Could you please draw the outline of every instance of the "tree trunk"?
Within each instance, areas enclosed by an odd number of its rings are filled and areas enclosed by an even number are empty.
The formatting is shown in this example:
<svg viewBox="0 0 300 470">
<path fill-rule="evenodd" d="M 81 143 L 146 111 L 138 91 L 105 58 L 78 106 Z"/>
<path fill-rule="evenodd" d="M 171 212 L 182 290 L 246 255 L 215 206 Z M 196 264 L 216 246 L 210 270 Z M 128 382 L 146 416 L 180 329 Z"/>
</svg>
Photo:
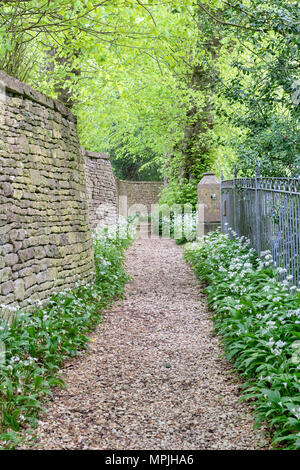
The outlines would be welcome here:
<svg viewBox="0 0 300 470">
<path fill-rule="evenodd" d="M 219 41 L 217 37 L 211 37 L 203 43 L 203 38 L 202 34 L 206 21 L 198 8 L 198 27 L 199 35 L 198 44 L 199 50 L 203 50 L 203 46 L 207 47 L 205 48 L 211 59 L 209 67 L 201 64 L 195 65 L 191 73 L 190 86 L 192 92 L 200 92 L 205 94 L 207 102 L 203 108 L 200 108 L 193 96 L 191 106 L 187 114 L 188 123 L 185 130 L 185 134 L 181 145 L 181 149 L 184 159 L 184 177 L 189 180 L 198 176 L 197 174 L 202 167 L 202 172 L 206 170 L 209 163 L 210 142 L 208 133 L 212 129 L 214 124 L 213 115 L 213 95 L 217 76 L 217 72 L 214 62 L 217 57 L 219 49 Z"/>
</svg>

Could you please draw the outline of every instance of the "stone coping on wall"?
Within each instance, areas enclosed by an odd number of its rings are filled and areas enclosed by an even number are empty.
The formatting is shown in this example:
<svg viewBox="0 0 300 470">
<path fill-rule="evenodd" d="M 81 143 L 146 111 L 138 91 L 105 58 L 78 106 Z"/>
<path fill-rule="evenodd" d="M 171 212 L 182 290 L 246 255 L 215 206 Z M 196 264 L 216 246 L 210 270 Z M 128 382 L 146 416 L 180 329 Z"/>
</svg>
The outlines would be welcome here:
<svg viewBox="0 0 300 470">
<path fill-rule="evenodd" d="M 63 116 L 69 120 L 76 123 L 77 119 L 69 109 L 57 100 L 50 98 L 43 94 L 35 90 L 30 86 L 22 82 L 15 78 L 8 75 L 3 71 L 0 70 L 0 84 L 5 86 L 6 91 L 21 95 L 30 99 L 35 102 L 40 104 L 48 108 L 53 109 L 59 112 Z"/>
<path fill-rule="evenodd" d="M 84 156 L 85 156 L 92 159 L 103 159 L 108 160 L 110 159 L 110 155 L 107 153 L 101 153 L 89 151 L 81 147 L 81 150 Z"/>
<path fill-rule="evenodd" d="M 143 184 L 141 185 L 150 184 L 157 184 L 162 185 L 164 184 L 163 181 L 140 181 L 128 180 L 124 180 L 117 178 L 115 178 L 119 181 L 128 184 Z"/>
</svg>

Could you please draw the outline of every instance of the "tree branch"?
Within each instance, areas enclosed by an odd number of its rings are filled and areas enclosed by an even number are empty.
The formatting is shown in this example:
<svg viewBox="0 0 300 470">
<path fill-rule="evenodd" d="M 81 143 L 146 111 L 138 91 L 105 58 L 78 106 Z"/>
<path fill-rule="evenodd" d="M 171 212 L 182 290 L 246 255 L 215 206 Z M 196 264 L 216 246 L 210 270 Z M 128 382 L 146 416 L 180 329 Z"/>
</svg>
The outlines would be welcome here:
<svg viewBox="0 0 300 470">
<path fill-rule="evenodd" d="M 151 17 L 153 22 L 155 26 L 157 26 L 156 22 L 151 12 L 140 0 L 136 0 L 139 5 L 146 10 Z"/>
<path fill-rule="evenodd" d="M 259 31 L 266 31 L 261 28 L 257 29 L 252 27 L 239 24 L 228 22 L 220 20 L 217 18 L 212 14 L 202 5 L 198 4 L 199 8 L 202 10 L 210 17 L 215 21 L 223 25 L 232 27 L 244 29 L 250 31 L 248 30 Z"/>
</svg>

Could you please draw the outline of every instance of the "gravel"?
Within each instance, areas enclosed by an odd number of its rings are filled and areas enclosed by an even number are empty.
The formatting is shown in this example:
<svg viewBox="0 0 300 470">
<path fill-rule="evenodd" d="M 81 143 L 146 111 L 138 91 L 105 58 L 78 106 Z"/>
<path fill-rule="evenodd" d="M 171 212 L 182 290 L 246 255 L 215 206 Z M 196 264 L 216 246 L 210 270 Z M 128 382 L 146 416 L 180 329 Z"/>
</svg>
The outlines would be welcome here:
<svg viewBox="0 0 300 470">
<path fill-rule="evenodd" d="M 127 252 L 127 271 L 134 279 L 127 285 L 125 299 L 116 302 L 105 314 L 105 319 L 91 335 L 90 351 L 65 364 L 62 375 L 67 384 L 67 390 L 55 389 L 53 399 L 48 405 L 48 413 L 41 416 L 36 432 L 37 438 L 33 444 L 25 445 L 21 448 L 46 449 L 174 450 L 219 449 L 267 449 L 269 444 L 264 430 L 253 430 L 253 418 L 250 405 L 240 402 L 241 383 L 225 359 L 219 358 L 222 351 L 219 339 L 213 335 L 212 325 L 201 288 L 192 271 L 182 258 L 182 249 L 171 240 L 163 239 L 138 239 Z"/>
</svg>

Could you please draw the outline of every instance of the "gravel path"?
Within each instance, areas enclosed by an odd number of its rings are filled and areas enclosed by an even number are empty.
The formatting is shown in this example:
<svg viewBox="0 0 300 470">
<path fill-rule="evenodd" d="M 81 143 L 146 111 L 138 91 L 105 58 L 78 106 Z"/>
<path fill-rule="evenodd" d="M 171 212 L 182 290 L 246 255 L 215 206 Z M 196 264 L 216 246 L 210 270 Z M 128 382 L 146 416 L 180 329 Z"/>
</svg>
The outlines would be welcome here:
<svg viewBox="0 0 300 470">
<path fill-rule="evenodd" d="M 38 438 L 33 448 L 40 449 L 105 449 L 118 450 L 149 449 L 153 450 L 238 449 L 256 449 L 268 447 L 262 431 L 253 431 L 253 419 L 248 405 L 239 403 L 240 385 L 226 361 L 219 358 L 220 352 L 219 340 L 213 336 L 204 297 L 194 274 L 182 258 L 182 249 L 170 240 L 139 240 L 127 251 L 127 272 L 133 276 L 133 281 L 127 285 L 125 300 L 116 302 L 110 310 L 105 313 L 105 320 L 92 335 L 90 353 L 67 364 L 62 372 L 68 386 L 67 392 L 56 388 L 53 401 L 48 406 L 49 413 L 41 418 L 37 432 Z"/>
</svg>

